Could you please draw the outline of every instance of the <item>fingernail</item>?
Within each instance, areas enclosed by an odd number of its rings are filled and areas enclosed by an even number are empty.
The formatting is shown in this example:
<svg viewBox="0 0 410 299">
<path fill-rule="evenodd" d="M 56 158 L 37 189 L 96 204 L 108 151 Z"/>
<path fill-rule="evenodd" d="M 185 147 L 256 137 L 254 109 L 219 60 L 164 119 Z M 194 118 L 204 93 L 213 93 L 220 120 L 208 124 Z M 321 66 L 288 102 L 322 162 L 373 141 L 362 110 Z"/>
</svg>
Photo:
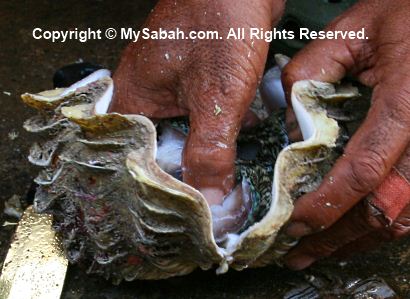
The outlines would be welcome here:
<svg viewBox="0 0 410 299">
<path fill-rule="evenodd" d="M 313 233 L 313 231 L 311 227 L 302 222 L 293 222 L 288 225 L 289 226 L 285 229 L 285 233 L 290 236 L 295 238 L 299 238 Z"/>
<path fill-rule="evenodd" d="M 308 267 L 314 263 L 315 261 L 316 260 L 312 257 L 307 255 L 294 255 L 296 256 L 286 258 L 285 261 L 286 266 L 292 270 L 297 271 L 302 270 Z"/>
</svg>

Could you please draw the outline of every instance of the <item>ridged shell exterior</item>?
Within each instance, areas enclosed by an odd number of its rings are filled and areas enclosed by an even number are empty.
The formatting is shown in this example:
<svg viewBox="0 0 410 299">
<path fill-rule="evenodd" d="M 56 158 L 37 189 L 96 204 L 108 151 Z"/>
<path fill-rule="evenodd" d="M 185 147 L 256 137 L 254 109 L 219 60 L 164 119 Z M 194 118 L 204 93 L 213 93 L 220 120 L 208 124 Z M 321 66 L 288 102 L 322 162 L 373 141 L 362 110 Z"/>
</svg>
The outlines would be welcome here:
<svg viewBox="0 0 410 299">
<path fill-rule="evenodd" d="M 162 171 L 155 162 L 156 144 L 156 129 L 150 120 L 142 116 L 113 114 L 94 115 L 94 106 L 106 89 L 112 88 L 112 79 L 105 77 L 69 93 L 59 90 L 33 94 L 25 94 L 21 97 L 29 105 L 39 110 L 40 114 L 24 124 L 26 129 L 39 135 L 40 142 L 33 146 L 29 159 L 35 164 L 45 168 L 36 180 L 39 185 L 35 199 L 35 209 L 41 213 L 51 213 L 54 217 L 54 227 L 63 237 L 66 254 L 70 261 L 86 265 L 90 273 L 99 273 L 118 282 L 124 279 L 160 279 L 187 274 L 198 267 L 206 270 L 218 264 L 220 273 L 227 271 L 229 267 L 240 270 L 249 267 L 261 267 L 275 262 L 291 247 L 295 245 L 295 241 L 279 232 L 289 218 L 293 209 L 293 201 L 303 193 L 311 191 L 318 186 L 323 176 L 338 156 L 336 143 L 340 133 L 338 123 L 327 116 L 326 106 L 329 102 L 342 101 L 359 95 L 355 89 L 338 91 L 330 84 L 311 81 L 297 82 L 293 89 L 292 100 L 308 118 L 314 132 L 306 141 L 292 144 L 281 152 L 276 162 L 273 189 L 275 190 L 270 209 L 263 219 L 236 237 L 231 237 L 225 248 L 218 248 L 213 236 L 211 214 L 204 197 L 196 190 Z"/>
</svg>

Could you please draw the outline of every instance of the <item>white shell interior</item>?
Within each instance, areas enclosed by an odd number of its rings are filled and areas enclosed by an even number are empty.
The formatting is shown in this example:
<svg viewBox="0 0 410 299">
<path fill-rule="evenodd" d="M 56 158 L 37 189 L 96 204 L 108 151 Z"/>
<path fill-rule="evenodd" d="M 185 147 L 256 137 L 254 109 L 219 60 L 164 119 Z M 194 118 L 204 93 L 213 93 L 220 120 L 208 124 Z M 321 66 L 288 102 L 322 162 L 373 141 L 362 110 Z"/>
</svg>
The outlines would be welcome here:
<svg viewBox="0 0 410 299">
<path fill-rule="evenodd" d="M 233 251 L 241 240 L 241 236 L 245 236 L 247 232 L 243 232 L 240 236 L 230 232 L 238 230 L 247 218 L 251 208 L 251 203 L 249 186 L 246 182 L 242 182 L 235 187 L 230 194 L 226 195 L 223 204 L 210 206 L 211 213 L 213 217 L 213 229 L 215 238 L 218 243 L 224 242 L 228 252 Z M 161 169 L 175 177 L 181 179 L 181 159 L 186 137 L 183 133 L 176 129 L 169 126 L 163 126 L 161 136 L 159 136 L 158 145 L 156 151 L 156 160 Z M 287 107 L 284 93 L 280 79 L 281 69 L 289 60 L 281 59 L 279 64 L 267 72 L 263 80 L 264 88 L 264 96 L 268 99 L 270 107 L 279 108 Z M 294 101 L 297 118 L 303 129 L 304 137 L 308 138 L 314 134 L 310 118 L 299 101 Z M 102 69 L 93 73 L 72 85 L 63 91 L 63 94 L 69 94 L 77 89 L 102 78 L 110 75 L 110 71 Z M 100 99 L 95 103 L 94 114 L 104 114 L 108 111 L 113 95 L 114 87 L 112 84 Z M 276 197 L 275 178 L 272 193 L 272 201 L 271 206 L 275 206 L 280 209 Z"/>
<path fill-rule="evenodd" d="M 260 222 L 256 223 L 240 234 L 230 233 L 237 231 L 246 220 L 251 208 L 251 203 L 249 187 L 245 182 L 238 184 L 225 198 L 223 204 L 216 206 L 210 206 L 210 211 L 212 215 L 214 238 L 219 244 L 224 244 L 222 249 L 225 262 L 221 264 L 218 273 L 224 273 L 228 268 L 229 258 L 240 245 L 243 240 L 251 233 L 264 230 L 266 219 L 277 219 L 277 223 L 284 223 L 288 216 L 289 206 L 280 202 L 278 196 L 279 184 L 277 175 L 279 166 L 275 165 L 275 175 L 273 180 L 271 209 L 269 209 L 268 214 Z M 156 160 L 159 166 L 166 172 L 175 177 L 180 178 L 181 166 L 181 158 L 186 136 L 178 130 L 169 126 L 164 128 L 163 133 L 159 138 L 158 145 L 156 151 Z M 266 86 L 265 95 L 268 99 L 272 107 L 281 108 L 286 107 L 286 103 L 282 86 L 280 82 L 280 67 L 275 67 L 275 69 L 268 72 L 264 80 Z M 316 133 L 312 118 L 300 102 L 296 99 L 292 99 L 292 103 L 305 140 L 312 139 Z M 63 93 L 68 93 L 72 92 L 78 88 L 102 78 L 110 74 L 108 70 L 99 70 L 66 89 Z M 107 112 L 113 96 L 113 85 L 104 94 L 95 105 L 94 112 L 97 114 L 103 114 Z M 289 150 L 295 144 L 287 147 L 283 151 Z"/>
<path fill-rule="evenodd" d="M 85 86 L 90 83 L 94 82 L 104 77 L 109 77 L 111 76 L 111 72 L 109 70 L 105 69 L 101 69 L 96 71 L 84 78 L 77 82 L 73 84 L 69 87 L 64 90 L 61 95 L 63 96 L 68 94 L 72 92 L 81 87 Z"/>
</svg>

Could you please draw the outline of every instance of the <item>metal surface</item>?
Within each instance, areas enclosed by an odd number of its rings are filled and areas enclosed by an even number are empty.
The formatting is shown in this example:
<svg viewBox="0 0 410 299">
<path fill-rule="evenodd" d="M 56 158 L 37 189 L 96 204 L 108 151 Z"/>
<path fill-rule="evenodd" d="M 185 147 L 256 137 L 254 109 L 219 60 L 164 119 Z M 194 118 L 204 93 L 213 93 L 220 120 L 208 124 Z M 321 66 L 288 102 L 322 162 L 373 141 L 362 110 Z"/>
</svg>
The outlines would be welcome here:
<svg viewBox="0 0 410 299">
<path fill-rule="evenodd" d="M 30 206 L 25 212 L 19 224 L 13 241 L 6 257 L 0 278 L 0 298 L 9 299 L 28 299 L 35 298 L 48 299 L 46 298 L 54 299 L 59 298 L 61 294 L 67 269 L 68 263 L 62 252 L 59 241 L 51 227 L 51 217 L 46 215 L 40 215 L 35 213 Z"/>
</svg>

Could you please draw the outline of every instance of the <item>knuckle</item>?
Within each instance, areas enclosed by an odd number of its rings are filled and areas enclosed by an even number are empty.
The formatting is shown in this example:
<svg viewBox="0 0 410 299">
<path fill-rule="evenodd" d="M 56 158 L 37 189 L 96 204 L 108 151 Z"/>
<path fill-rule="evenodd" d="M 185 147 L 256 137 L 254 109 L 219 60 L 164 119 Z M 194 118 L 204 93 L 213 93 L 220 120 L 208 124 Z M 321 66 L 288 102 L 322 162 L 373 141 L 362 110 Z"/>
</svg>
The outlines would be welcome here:
<svg viewBox="0 0 410 299">
<path fill-rule="evenodd" d="M 366 151 L 365 155 L 361 155 L 350 162 L 351 178 L 349 187 L 357 193 L 361 195 L 365 195 L 377 186 L 385 171 L 386 167 L 385 157 L 376 150 L 373 149 Z"/>
</svg>

